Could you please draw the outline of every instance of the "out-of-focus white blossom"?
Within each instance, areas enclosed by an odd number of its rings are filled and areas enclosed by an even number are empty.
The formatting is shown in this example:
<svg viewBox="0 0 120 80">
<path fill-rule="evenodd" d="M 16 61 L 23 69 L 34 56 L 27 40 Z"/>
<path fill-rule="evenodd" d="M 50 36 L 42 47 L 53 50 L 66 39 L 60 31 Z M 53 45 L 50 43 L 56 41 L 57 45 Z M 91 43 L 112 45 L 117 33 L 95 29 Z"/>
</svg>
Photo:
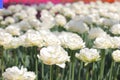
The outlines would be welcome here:
<svg viewBox="0 0 120 80">
<path fill-rule="evenodd" d="M 4 29 L 9 33 L 13 35 L 20 35 L 21 34 L 20 29 L 17 25 L 10 25 Z"/>
<path fill-rule="evenodd" d="M 3 31 L 4 32 L 0 32 L 0 45 L 4 45 L 10 43 L 13 38 L 11 34 L 8 33 Z"/>
<path fill-rule="evenodd" d="M 51 2 L 47 2 L 46 7 L 45 5 L 45 9 L 50 9 L 55 6 L 54 5 L 52 2 Z"/>
<path fill-rule="evenodd" d="M 22 20 L 26 18 L 27 18 L 28 15 L 27 14 L 25 10 L 21 10 L 21 11 L 14 14 L 13 17 L 18 18 L 16 19 Z"/>
<path fill-rule="evenodd" d="M 100 56 L 98 51 L 96 50 L 98 49 L 92 49 L 94 48 L 89 49 L 87 48 L 83 48 L 85 49 L 81 49 L 80 52 L 75 54 L 76 58 L 80 59 L 81 60 L 87 64 L 93 62 L 100 60 Z"/>
<path fill-rule="evenodd" d="M 99 20 L 101 25 L 108 26 L 112 26 L 117 23 L 117 21 L 112 19 L 102 18 Z"/>
<path fill-rule="evenodd" d="M 33 30 L 29 30 L 25 33 L 27 34 L 24 34 L 23 39 L 23 44 L 24 42 L 23 46 L 27 47 L 34 46 L 43 47 L 44 45 L 43 37 L 42 36 L 38 31 Z M 22 38 L 22 37 L 21 36 L 21 38 Z"/>
<path fill-rule="evenodd" d="M 74 20 L 78 20 L 82 21 L 87 24 L 92 24 L 92 18 L 88 16 L 85 16 L 82 15 L 74 17 Z"/>
<path fill-rule="evenodd" d="M 13 17 L 6 17 L 5 20 L 6 24 L 11 24 L 15 23 L 15 21 Z"/>
<path fill-rule="evenodd" d="M 8 10 L 9 10 L 13 13 L 15 13 L 21 11 L 23 8 L 23 6 L 18 4 L 16 5 L 12 5 L 8 6 Z"/>
<path fill-rule="evenodd" d="M 22 21 L 17 24 L 21 30 L 26 31 L 32 28 L 32 27 L 27 20 L 24 20 Z"/>
<path fill-rule="evenodd" d="M 113 50 L 112 57 L 115 62 L 120 62 L 120 50 L 115 50 L 114 52 Z"/>
<path fill-rule="evenodd" d="M 37 12 L 37 10 L 33 7 L 27 7 L 26 10 L 27 15 L 30 16 L 36 16 Z"/>
<path fill-rule="evenodd" d="M 40 54 L 38 55 L 37 55 L 39 59 L 43 61 L 44 64 L 51 65 L 57 65 L 62 68 L 65 68 L 65 62 L 69 61 L 68 62 L 70 61 L 70 57 L 69 57 L 67 52 L 60 46 L 47 46 L 49 47 L 45 47 L 40 50 Z"/>
<path fill-rule="evenodd" d="M 3 16 L 0 16 L 0 21 L 4 20 L 3 19 Z"/>
<path fill-rule="evenodd" d="M 39 30 L 40 30 L 41 24 L 41 22 L 37 19 L 31 19 L 27 21 L 29 22 L 29 23 L 34 29 Z"/>
<path fill-rule="evenodd" d="M 89 28 L 83 21 L 79 20 L 70 20 L 65 26 L 65 28 L 69 31 L 71 31 L 81 33 L 87 32 L 89 29 Z"/>
<path fill-rule="evenodd" d="M 40 34 L 44 37 L 42 37 L 44 41 L 44 46 L 48 46 L 57 45 L 61 45 L 61 43 L 58 37 L 54 34 L 48 30 L 39 30 Z"/>
<path fill-rule="evenodd" d="M 50 20 L 51 21 L 55 20 L 54 19 L 54 18 L 49 11 L 45 10 L 43 10 L 42 9 L 41 14 L 40 20 L 42 21 L 46 21 L 46 22 Z"/>
<path fill-rule="evenodd" d="M 90 39 L 94 39 L 98 37 L 106 36 L 107 34 L 105 31 L 98 27 L 94 27 L 96 28 L 91 28 L 88 33 L 90 34 L 88 35 Z"/>
<path fill-rule="evenodd" d="M 54 27 L 55 23 L 55 19 L 54 18 L 47 10 L 42 10 L 40 20 L 42 21 L 41 25 L 42 29 L 49 29 L 53 27 Z"/>
<path fill-rule="evenodd" d="M 4 8 L 2 9 L 0 9 L 0 16 L 4 16 L 11 15 L 13 13 L 9 10 Z"/>
<path fill-rule="evenodd" d="M 17 48 L 21 46 L 23 46 L 24 43 L 22 43 L 21 38 L 17 37 L 14 37 L 10 39 L 12 40 L 8 43 L 6 43 L 3 45 L 4 49 L 13 49 Z"/>
<path fill-rule="evenodd" d="M 55 4 L 57 5 L 53 5 L 55 6 L 50 9 L 50 13 L 55 15 L 56 13 L 61 12 L 61 11 L 63 7 L 63 5 L 61 4 Z"/>
<path fill-rule="evenodd" d="M 56 14 L 55 20 L 57 25 L 64 26 L 66 23 L 67 22 L 65 17 L 62 15 L 58 14 L 57 16 Z"/>
<path fill-rule="evenodd" d="M 120 37 L 112 37 L 113 48 L 120 48 Z"/>
<path fill-rule="evenodd" d="M 113 34 L 120 34 L 120 24 L 116 24 L 112 26 L 110 30 Z"/>
<path fill-rule="evenodd" d="M 21 67 L 21 69 L 17 68 L 19 67 L 14 66 L 10 68 L 7 68 L 4 73 L 2 73 L 3 78 L 6 80 L 35 80 L 36 76 L 34 72 L 29 71 L 28 72 L 26 68 Z"/>
<path fill-rule="evenodd" d="M 102 37 L 97 37 L 94 42 L 94 46 L 95 48 L 104 49 L 113 48 L 114 46 L 112 42 L 112 38 L 109 36 L 104 36 Z"/>
<path fill-rule="evenodd" d="M 74 33 L 68 32 L 62 32 L 61 34 L 60 32 L 59 38 L 61 42 L 61 45 L 66 48 L 70 48 L 72 50 L 80 49 L 85 47 L 85 44 L 80 36 Z"/>
<path fill-rule="evenodd" d="M 65 16 L 67 17 L 74 18 L 75 17 L 75 13 L 74 10 L 71 9 L 66 7 L 64 7 L 61 9 L 61 13 Z"/>
</svg>

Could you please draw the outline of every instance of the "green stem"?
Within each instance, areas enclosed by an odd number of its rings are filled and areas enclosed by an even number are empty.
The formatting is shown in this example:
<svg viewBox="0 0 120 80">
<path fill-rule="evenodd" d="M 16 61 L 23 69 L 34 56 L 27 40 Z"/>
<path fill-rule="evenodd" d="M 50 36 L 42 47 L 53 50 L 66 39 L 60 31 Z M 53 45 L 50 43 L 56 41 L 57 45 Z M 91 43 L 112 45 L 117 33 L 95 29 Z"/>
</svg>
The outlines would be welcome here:
<svg viewBox="0 0 120 80">
<path fill-rule="evenodd" d="M 92 72 L 91 76 L 92 74 L 92 79 L 95 79 L 96 80 L 95 68 L 95 63 L 93 63 L 92 68 Z"/>
<path fill-rule="evenodd" d="M 117 66 L 117 71 L 115 76 L 115 80 L 117 80 L 118 74 L 119 76 L 120 65 Z M 116 63 L 115 62 L 115 64 L 116 64 Z"/>
<path fill-rule="evenodd" d="M 35 54 L 35 68 L 36 76 L 36 80 L 38 80 L 38 65 L 37 52 L 37 47 L 33 47 L 34 49 L 34 53 L 32 54 Z"/>
<path fill-rule="evenodd" d="M 44 80 L 44 63 L 42 63 L 42 80 Z"/>
<path fill-rule="evenodd" d="M 86 76 L 86 80 L 89 80 L 89 66 L 87 67 Z"/>
<path fill-rule="evenodd" d="M 99 80 L 103 80 L 104 71 L 105 63 L 105 57 L 106 51 L 102 51 L 101 55 L 102 53 L 101 58 L 101 62 L 100 69 L 100 73 Z"/>
<path fill-rule="evenodd" d="M 69 63 L 69 80 L 71 80 L 71 74 L 72 70 L 71 72 L 72 66 L 71 68 L 71 63 Z"/>
<path fill-rule="evenodd" d="M 64 76 L 65 74 L 64 73 L 65 71 L 64 68 L 62 72 L 62 76 L 61 80 L 64 80 Z"/>
<path fill-rule="evenodd" d="M 113 80 L 112 77 L 114 75 L 112 75 L 114 64 L 114 62 L 112 60 L 110 71 L 109 80 Z"/>
<path fill-rule="evenodd" d="M 78 80 L 81 80 L 81 71 L 83 67 L 83 62 L 80 62 L 80 66 L 78 76 Z"/>
<path fill-rule="evenodd" d="M 53 71 L 52 67 L 54 66 L 50 65 L 50 80 L 53 80 L 53 75 L 52 77 L 53 73 L 52 71 Z"/>
<path fill-rule="evenodd" d="M 36 80 L 38 80 L 38 61 L 36 59 L 36 68 L 35 66 L 36 73 L 37 77 L 36 75 Z"/>
<path fill-rule="evenodd" d="M 2 60 L 1 60 L 1 73 L 3 73 L 4 72 L 4 67 L 3 66 L 4 66 L 4 60 L 3 60 L 3 56 L 2 56 Z M 2 77 L 2 80 L 3 80 L 3 77 Z M 3 76 L 1 75 L 1 76 Z M 3 54 L 2 54 L 3 55 Z"/>
<path fill-rule="evenodd" d="M 76 62 L 72 62 L 72 80 L 74 80 L 74 71 L 75 67 L 74 69 L 75 63 Z"/>
</svg>

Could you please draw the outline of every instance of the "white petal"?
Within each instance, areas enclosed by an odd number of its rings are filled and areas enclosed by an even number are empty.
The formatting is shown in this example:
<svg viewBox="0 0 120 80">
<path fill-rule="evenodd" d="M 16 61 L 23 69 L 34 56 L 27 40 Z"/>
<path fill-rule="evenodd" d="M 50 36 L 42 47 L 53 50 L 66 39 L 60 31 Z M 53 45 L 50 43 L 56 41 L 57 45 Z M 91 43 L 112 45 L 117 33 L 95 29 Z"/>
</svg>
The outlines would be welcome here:
<svg viewBox="0 0 120 80">
<path fill-rule="evenodd" d="M 62 68 L 65 68 L 65 63 L 61 64 L 55 64 Z"/>
</svg>

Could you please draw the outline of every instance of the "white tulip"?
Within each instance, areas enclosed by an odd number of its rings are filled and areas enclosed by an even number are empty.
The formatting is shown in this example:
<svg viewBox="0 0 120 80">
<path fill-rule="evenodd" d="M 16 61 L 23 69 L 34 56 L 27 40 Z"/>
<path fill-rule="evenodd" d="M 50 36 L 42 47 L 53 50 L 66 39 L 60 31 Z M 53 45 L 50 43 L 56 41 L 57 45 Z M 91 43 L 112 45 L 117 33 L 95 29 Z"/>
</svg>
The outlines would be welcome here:
<svg viewBox="0 0 120 80">
<path fill-rule="evenodd" d="M 14 37 L 10 39 L 13 39 L 8 43 L 6 43 L 3 45 L 4 49 L 15 49 L 21 46 L 22 46 L 23 43 L 21 42 L 21 38 L 17 37 L 19 38 Z"/>
<path fill-rule="evenodd" d="M 94 27 L 96 28 L 91 28 L 89 32 L 87 33 L 90 35 L 88 35 L 90 39 L 94 39 L 98 37 L 106 36 L 107 34 L 105 31 L 98 27 Z"/>
<path fill-rule="evenodd" d="M 69 61 L 68 62 L 70 61 L 70 57 L 69 57 L 67 52 L 60 46 L 47 46 L 49 47 L 45 47 L 40 50 L 40 54 L 38 55 L 37 55 L 39 59 L 43 61 L 44 64 L 51 65 L 57 65 L 62 68 L 65 68 L 65 62 Z"/>
<path fill-rule="evenodd" d="M 112 42 L 114 47 L 112 48 L 120 48 L 120 37 L 112 37 Z"/>
<path fill-rule="evenodd" d="M 94 42 L 94 46 L 95 48 L 104 49 L 113 48 L 114 46 L 112 42 L 112 38 L 109 36 L 104 36 L 102 37 L 97 37 Z"/>
<path fill-rule="evenodd" d="M 33 7 L 27 7 L 26 10 L 27 15 L 30 16 L 36 16 L 37 12 L 37 10 Z"/>
<path fill-rule="evenodd" d="M 113 34 L 120 34 L 120 24 L 116 24 L 112 26 L 110 30 Z"/>
<path fill-rule="evenodd" d="M 64 16 L 68 17 L 73 18 L 75 17 L 75 13 L 72 9 L 65 7 L 64 6 L 61 10 L 61 12 Z"/>
<path fill-rule="evenodd" d="M 40 34 L 41 34 L 44 41 L 44 46 L 49 46 L 56 45 L 60 45 L 61 43 L 58 37 L 54 34 L 48 30 L 39 30 Z"/>
<path fill-rule="evenodd" d="M 69 31 L 77 32 L 82 34 L 83 33 L 87 32 L 89 29 L 89 28 L 83 21 L 79 20 L 70 20 L 65 26 L 65 28 Z"/>
<path fill-rule="evenodd" d="M 80 49 L 85 47 L 85 44 L 80 36 L 74 33 L 68 32 L 62 32 L 61 34 L 60 32 L 59 38 L 61 42 L 61 45 L 66 48 L 70 48 L 72 50 Z"/>
<path fill-rule="evenodd" d="M 13 35 L 20 35 L 21 33 L 20 29 L 17 25 L 13 24 L 15 25 L 10 25 L 4 29 L 7 31 L 7 32 Z"/>
<path fill-rule="evenodd" d="M 19 67 L 14 66 L 10 68 L 7 68 L 4 73 L 2 73 L 3 78 L 6 80 L 35 80 L 36 76 L 34 72 L 29 71 L 28 72 L 26 68 L 21 67 L 21 69 L 17 68 Z"/>
<path fill-rule="evenodd" d="M 62 15 L 58 14 L 57 16 L 56 14 L 55 20 L 57 25 L 64 26 L 66 23 L 67 22 L 65 17 Z"/>
<path fill-rule="evenodd" d="M 23 41 L 25 47 L 34 46 L 43 47 L 44 45 L 44 41 L 42 35 L 37 31 L 33 30 L 28 30 L 26 33 L 26 35 L 25 33 L 23 37 L 24 41 L 23 39 L 24 43 Z"/>
<path fill-rule="evenodd" d="M 81 60 L 87 64 L 93 62 L 100 60 L 100 56 L 98 51 L 96 50 L 98 49 L 92 49 L 94 48 L 89 49 L 87 48 L 83 48 L 85 49 L 81 49 L 80 52 L 75 54 L 76 58 L 80 59 Z"/>
<path fill-rule="evenodd" d="M 2 46 L 6 44 L 10 43 L 13 38 L 12 35 L 6 32 L 0 32 L 0 45 L 2 45 Z"/>
<path fill-rule="evenodd" d="M 29 23 L 34 29 L 39 30 L 40 30 L 41 24 L 41 22 L 37 19 L 31 19 L 27 21 L 29 22 Z"/>
<path fill-rule="evenodd" d="M 11 24 L 15 23 L 15 19 L 12 17 L 7 17 L 6 16 L 5 21 L 7 24 Z"/>
<path fill-rule="evenodd" d="M 113 50 L 112 57 L 115 62 L 120 62 L 120 50 L 115 50 L 114 52 Z"/>
</svg>

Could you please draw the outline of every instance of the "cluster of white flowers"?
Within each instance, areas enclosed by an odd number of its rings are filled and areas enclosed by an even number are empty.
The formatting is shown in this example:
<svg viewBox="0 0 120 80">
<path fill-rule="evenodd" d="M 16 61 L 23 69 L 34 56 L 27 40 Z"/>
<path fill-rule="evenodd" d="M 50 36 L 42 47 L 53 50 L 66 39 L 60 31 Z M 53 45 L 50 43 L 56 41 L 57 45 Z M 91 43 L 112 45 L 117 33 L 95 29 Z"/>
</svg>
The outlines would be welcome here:
<svg viewBox="0 0 120 80">
<path fill-rule="evenodd" d="M 8 67 L 2 75 L 5 80 L 35 80 L 36 76 L 34 72 L 29 71 L 28 72 L 26 68 L 21 67 L 21 69 L 20 69 L 16 66 L 12 66 L 14 67 L 9 68 Z"/>
<path fill-rule="evenodd" d="M 114 36 L 114 37 L 107 35 L 105 36 L 101 36 L 96 38 L 94 42 L 94 46 L 93 47 L 100 49 L 104 49 L 113 48 L 111 49 L 119 48 L 120 46 L 120 37 Z"/>
<path fill-rule="evenodd" d="M 21 46 L 25 47 L 29 47 L 36 46 L 40 48 L 40 53 L 38 57 L 44 64 L 51 65 L 57 65 L 61 67 L 61 68 L 65 68 L 65 63 L 66 61 L 70 62 L 70 55 L 69 57 L 67 51 L 64 50 L 64 48 L 68 48 L 72 50 L 80 50 L 80 53 L 76 53 L 76 57 L 86 63 L 90 63 L 96 61 L 100 59 L 99 51 L 98 53 L 97 49 L 105 49 L 111 48 L 115 49 L 120 47 L 120 36 L 119 38 L 120 30 L 120 9 L 119 7 L 120 3 L 116 2 L 111 4 L 109 3 L 103 3 L 99 1 L 96 2 L 92 2 L 88 4 L 82 3 L 84 2 L 67 3 L 63 5 L 64 4 L 57 4 L 55 5 L 51 3 L 45 4 L 36 5 L 32 6 L 22 5 L 16 4 L 18 5 L 11 5 L 7 7 L 9 8 L 1 9 L 0 12 L 0 46 L 2 46 L 6 49 L 17 48 Z M 3 77 L 7 80 L 34 80 L 35 78 L 35 74 L 27 71 L 26 69 L 22 68 L 20 70 L 16 67 L 11 67 L 13 68 L 8 68 L 4 74 L 3 72 Z M 114 60 L 117 62 L 120 61 L 119 58 L 119 51 L 115 51 L 112 55 Z M 93 39 L 93 43 L 92 47 L 86 48 L 88 47 L 86 43 L 88 43 L 85 41 L 89 41 L 90 38 L 91 42 Z M 59 31 L 59 28 L 61 29 L 63 30 Z M 84 34 L 88 34 L 85 37 Z M 96 48 L 96 49 L 93 49 L 93 47 Z"/>
</svg>

